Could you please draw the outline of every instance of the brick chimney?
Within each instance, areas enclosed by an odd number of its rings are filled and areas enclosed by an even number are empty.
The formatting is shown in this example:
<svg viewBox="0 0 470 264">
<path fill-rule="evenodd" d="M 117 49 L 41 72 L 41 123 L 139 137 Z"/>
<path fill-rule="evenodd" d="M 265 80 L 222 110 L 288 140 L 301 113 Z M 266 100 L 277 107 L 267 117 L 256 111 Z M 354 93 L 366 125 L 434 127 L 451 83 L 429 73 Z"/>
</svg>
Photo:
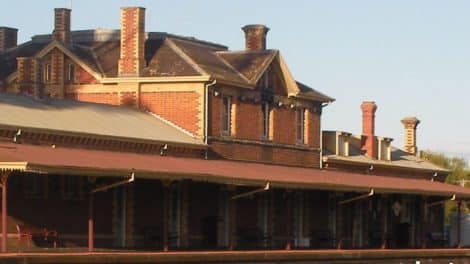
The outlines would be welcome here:
<svg viewBox="0 0 470 264">
<path fill-rule="evenodd" d="M 119 76 L 140 76 L 142 71 L 145 66 L 144 47 L 145 49 L 145 8 L 141 7 L 123 7 L 121 10 L 121 37 L 120 56 L 118 72 Z"/>
<path fill-rule="evenodd" d="M 54 25 L 55 25 L 53 33 L 53 39 L 54 39 L 61 42 L 68 43 L 71 41 L 71 11 L 70 9 L 62 8 L 55 8 L 54 10 L 55 14 L 54 21 Z"/>
<path fill-rule="evenodd" d="M 403 119 L 402 118 L 401 122 L 404 126 L 405 132 L 404 147 L 405 151 L 416 156 L 417 152 L 416 135 L 416 131 L 417 127 L 420 122 L 416 117 L 407 117 Z"/>
<path fill-rule="evenodd" d="M 261 50 L 265 50 L 266 48 L 266 36 L 269 30 L 269 28 L 264 25 L 256 24 L 254 25 L 247 25 L 242 28 L 242 29 L 245 33 L 245 49 L 248 50 L 252 51 Z"/>
<path fill-rule="evenodd" d="M 37 98 L 42 98 L 43 94 L 39 87 L 39 83 L 37 79 L 39 75 L 38 70 L 38 62 L 36 58 L 30 57 L 17 57 L 17 68 L 18 78 L 17 76 L 18 89 L 22 94 L 33 95 Z"/>
<path fill-rule="evenodd" d="M 18 29 L 14 28 L 4 27 L 0 27 L 0 52 L 2 52 L 10 48 L 16 47 L 17 45 L 17 35 Z"/>
<path fill-rule="evenodd" d="M 372 158 L 376 158 L 375 131 L 375 113 L 377 109 L 375 102 L 370 101 L 366 101 L 361 104 L 362 114 L 362 128 L 363 126 L 362 133 L 362 151 L 368 156 Z"/>
</svg>

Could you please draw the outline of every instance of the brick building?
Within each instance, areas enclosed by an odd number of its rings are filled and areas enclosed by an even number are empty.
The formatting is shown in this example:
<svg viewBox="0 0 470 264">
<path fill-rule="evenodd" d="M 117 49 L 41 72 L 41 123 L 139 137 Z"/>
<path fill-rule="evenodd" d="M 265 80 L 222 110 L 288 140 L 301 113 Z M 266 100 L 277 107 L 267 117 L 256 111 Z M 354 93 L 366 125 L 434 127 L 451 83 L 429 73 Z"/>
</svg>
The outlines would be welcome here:
<svg viewBox="0 0 470 264">
<path fill-rule="evenodd" d="M 459 200 L 470 198 L 469 190 L 440 182 L 448 172 L 415 158 L 392 162 L 393 154 L 389 139 L 374 136 L 375 104 L 363 104 L 364 135 L 358 138 L 339 132 L 323 132 L 325 156 L 322 156 L 321 115 L 324 107 L 334 99 L 295 80 L 278 50 L 267 49 L 267 26 L 250 24 L 242 28 L 245 34 L 246 50 L 232 51 L 220 44 L 159 32 L 147 32 L 145 26 L 145 9 L 140 7 L 121 8 L 121 29 L 71 31 L 71 9 L 55 9 L 55 26 L 51 35 L 38 35 L 22 45 L 16 45 L 16 29 L 0 27 L 0 137 L 0 163 L 3 191 L 3 238 L 9 233 L 17 234 L 17 248 L 24 249 L 23 238 L 39 247 L 45 243 L 43 227 L 53 231 L 54 241 L 66 247 L 136 248 L 154 250 L 191 249 L 254 249 L 426 247 L 426 234 L 442 231 L 437 225 L 427 229 L 417 228 L 426 215 L 412 209 L 414 225 L 404 238 L 394 237 L 388 227 L 393 228 L 395 201 L 413 200 L 416 207 L 422 208 L 452 197 Z M 364 217 L 367 206 L 383 209 L 372 209 L 383 224 L 378 230 L 368 230 Z M 407 141 L 407 152 L 416 152 L 414 128 L 408 118 L 405 123 L 413 140 Z M 438 174 L 434 182 L 426 178 L 431 171 Z M 8 250 L 5 238 L 2 250 Z M 33 210 L 23 209 L 33 204 Z M 357 149 L 358 157 L 352 155 Z"/>
</svg>

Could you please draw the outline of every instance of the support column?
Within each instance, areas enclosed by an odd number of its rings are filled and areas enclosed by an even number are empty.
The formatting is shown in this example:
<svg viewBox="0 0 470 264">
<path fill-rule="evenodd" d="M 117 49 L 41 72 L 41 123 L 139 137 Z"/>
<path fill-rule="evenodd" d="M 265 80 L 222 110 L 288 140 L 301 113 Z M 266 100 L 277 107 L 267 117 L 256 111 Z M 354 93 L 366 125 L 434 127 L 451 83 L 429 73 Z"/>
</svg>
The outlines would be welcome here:
<svg viewBox="0 0 470 264">
<path fill-rule="evenodd" d="M 387 248 L 388 230 L 388 210 L 389 210 L 387 201 L 387 197 L 382 197 L 382 221 L 383 227 L 382 238 L 381 249 L 385 249 Z"/>
<path fill-rule="evenodd" d="M 292 217 L 293 219 L 292 208 L 292 194 L 290 190 L 288 190 L 287 193 L 287 224 L 286 222 L 287 228 L 287 240 L 285 249 L 287 250 L 291 250 L 292 248 L 292 228 L 293 224 Z"/>
<path fill-rule="evenodd" d="M 427 212 L 426 205 L 426 200 L 424 197 L 421 199 L 420 208 L 420 232 L 421 248 L 423 248 L 423 249 L 427 247 L 426 234 L 426 210 Z"/>
<path fill-rule="evenodd" d="M 336 249 L 338 249 L 338 250 L 342 248 L 342 221 L 343 213 L 342 215 L 343 208 L 338 202 L 337 200 L 336 203 Z"/>
<path fill-rule="evenodd" d="M 236 231 L 237 223 L 236 224 L 237 214 L 236 212 L 237 208 L 237 200 L 234 200 L 230 199 L 230 197 L 234 195 L 236 190 L 236 187 L 232 186 L 234 187 L 230 189 L 229 195 L 229 246 L 229 250 L 233 250 L 236 248 L 237 244 L 237 235 Z"/>
<path fill-rule="evenodd" d="M 180 247 L 186 250 L 189 246 L 189 229 L 188 231 L 189 226 L 188 222 L 189 218 L 189 207 L 188 209 L 189 203 L 189 191 L 190 185 L 189 187 L 190 182 L 184 181 L 181 184 L 180 195 L 181 199 L 180 208 Z"/>
<path fill-rule="evenodd" d="M 3 253 L 7 253 L 7 181 L 9 174 L 10 173 L 3 172 L 1 176 L 2 196 L 2 244 L 1 249 Z"/>
<path fill-rule="evenodd" d="M 169 241 L 168 237 L 169 229 L 169 216 L 170 190 L 169 183 L 168 183 L 163 182 L 163 189 L 164 193 L 163 198 L 163 235 L 162 233 L 163 241 L 163 251 L 167 252 L 169 249 Z"/>
<path fill-rule="evenodd" d="M 461 248 L 462 246 L 461 229 L 462 231 L 462 201 L 459 201 L 457 205 L 457 248 Z"/>
<path fill-rule="evenodd" d="M 89 194 L 89 203 L 88 222 L 88 251 L 91 252 L 94 250 L 94 209 L 93 205 L 94 201 L 94 195 L 91 191 Z"/>
</svg>

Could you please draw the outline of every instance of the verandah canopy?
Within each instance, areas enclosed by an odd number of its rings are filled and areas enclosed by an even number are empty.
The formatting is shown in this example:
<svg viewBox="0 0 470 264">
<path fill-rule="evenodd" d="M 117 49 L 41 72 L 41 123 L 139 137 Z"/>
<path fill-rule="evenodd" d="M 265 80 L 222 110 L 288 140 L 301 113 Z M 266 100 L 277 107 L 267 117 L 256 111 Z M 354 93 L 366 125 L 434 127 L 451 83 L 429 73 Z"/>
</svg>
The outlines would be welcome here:
<svg viewBox="0 0 470 264">
<path fill-rule="evenodd" d="M 454 185 L 429 180 L 369 175 L 336 171 L 261 164 L 245 162 L 174 157 L 166 157 L 157 155 L 83 149 L 7 143 L 0 143 L 0 170 L 15 170 L 39 173 L 51 173 L 90 176 L 120 176 L 125 177 L 134 171 L 136 178 L 178 180 L 187 179 L 227 184 L 262 186 L 269 182 L 271 187 L 315 189 L 342 191 L 367 192 L 373 189 L 377 193 L 395 193 L 442 196 L 451 198 L 455 194 L 457 199 L 470 199 L 470 189 Z"/>
</svg>

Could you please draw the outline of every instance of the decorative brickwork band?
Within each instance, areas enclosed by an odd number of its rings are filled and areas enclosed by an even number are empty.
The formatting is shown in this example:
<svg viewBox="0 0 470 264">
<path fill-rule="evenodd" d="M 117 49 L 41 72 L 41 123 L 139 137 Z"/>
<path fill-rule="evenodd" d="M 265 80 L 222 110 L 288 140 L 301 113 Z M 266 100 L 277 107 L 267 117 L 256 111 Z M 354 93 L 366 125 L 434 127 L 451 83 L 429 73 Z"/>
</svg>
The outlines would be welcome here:
<svg viewBox="0 0 470 264">
<path fill-rule="evenodd" d="M 362 114 L 362 151 L 368 156 L 372 158 L 376 157 L 375 133 L 375 113 L 377 109 L 377 105 L 373 102 L 369 101 L 369 102 L 366 101 L 361 104 Z"/>
<path fill-rule="evenodd" d="M 258 25 L 247 25 L 242 28 L 242 29 L 245 33 L 245 42 L 246 50 L 265 50 L 266 48 L 266 36 L 269 30 L 269 28 L 264 25 Z"/>
<path fill-rule="evenodd" d="M 0 52 L 2 52 L 10 48 L 16 47 L 17 45 L 17 35 L 18 29 L 14 28 L 4 27 L 0 27 Z"/>
<path fill-rule="evenodd" d="M 62 8 L 55 8 L 54 10 L 55 14 L 54 23 L 55 25 L 53 33 L 53 38 L 58 41 L 66 43 L 69 43 L 71 40 L 71 11 L 70 9 Z"/>
<path fill-rule="evenodd" d="M 405 131 L 404 148 L 408 153 L 415 155 L 417 154 L 416 132 L 417 127 L 420 122 L 416 117 L 407 117 L 401 120 L 401 121 L 404 126 Z"/>
<path fill-rule="evenodd" d="M 139 7 L 125 7 L 121 9 L 121 39 L 119 67 L 119 76 L 139 76 L 145 66 L 144 50 L 145 46 L 145 8 Z"/>
</svg>

